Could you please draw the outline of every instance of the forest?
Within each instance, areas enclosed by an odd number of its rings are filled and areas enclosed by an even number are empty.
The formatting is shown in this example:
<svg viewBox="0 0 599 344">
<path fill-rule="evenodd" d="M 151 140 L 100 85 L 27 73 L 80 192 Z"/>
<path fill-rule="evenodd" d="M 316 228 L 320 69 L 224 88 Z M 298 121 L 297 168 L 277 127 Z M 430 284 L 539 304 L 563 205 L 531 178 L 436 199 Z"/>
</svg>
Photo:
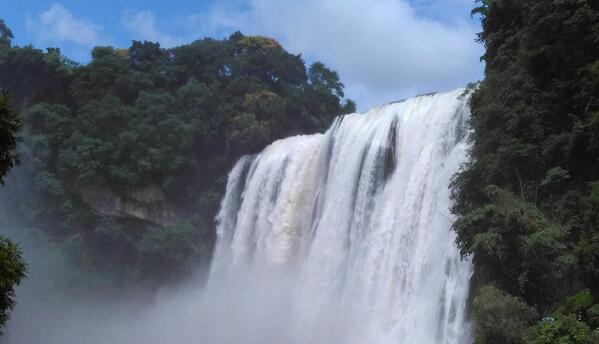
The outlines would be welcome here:
<svg viewBox="0 0 599 344">
<path fill-rule="evenodd" d="M 223 194 L 228 172 L 239 157 L 258 152 L 271 142 L 291 135 L 313 133 L 325 130 L 337 115 L 356 111 L 354 101 L 344 99 L 343 86 L 337 73 L 318 61 L 307 67 L 301 56 L 288 53 L 273 39 L 236 33 L 223 40 L 206 38 L 170 49 L 161 48 L 158 43 L 134 41 L 128 49 L 100 46 L 91 51 L 92 60 L 85 64 L 76 63 L 63 56 L 58 48 L 49 48 L 45 51 L 29 46 L 14 46 L 12 31 L 0 20 L 0 86 L 7 92 L 2 99 L 3 115 L 11 126 L 2 126 L 2 178 L 16 162 L 20 162 L 3 191 L 9 205 L 3 226 L 22 227 L 58 246 L 58 250 L 76 265 L 77 271 L 70 273 L 75 292 L 104 292 L 142 285 L 149 289 L 176 282 L 190 274 L 194 267 L 209 262 L 215 237 L 214 218 Z M 4 141 L 20 127 L 18 138 Z"/>
<path fill-rule="evenodd" d="M 485 79 L 475 86 L 471 102 L 471 159 L 454 178 L 452 183 L 453 211 L 458 217 L 454 225 L 462 255 L 472 257 L 474 265 L 470 303 L 474 343 L 599 343 L 599 2 L 580 0 L 511 1 L 507 0 L 481 0 L 472 13 L 481 15 L 483 31 L 477 37 L 484 45 Z"/>
</svg>

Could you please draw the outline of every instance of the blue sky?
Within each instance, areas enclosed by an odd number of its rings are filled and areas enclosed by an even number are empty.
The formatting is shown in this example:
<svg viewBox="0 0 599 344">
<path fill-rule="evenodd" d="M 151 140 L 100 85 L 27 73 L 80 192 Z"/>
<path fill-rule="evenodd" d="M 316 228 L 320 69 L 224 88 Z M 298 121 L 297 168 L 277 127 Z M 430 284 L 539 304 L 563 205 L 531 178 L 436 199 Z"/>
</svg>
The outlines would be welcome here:
<svg viewBox="0 0 599 344">
<path fill-rule="evenodd" d="M 361 111 L 376 105 L 426 92 L 454 89 L 481 78 L 483 66 L 478 60 L 484 49 L 473 40 L 480 29 L 479 20 L 469 17 L 474 0 L 228 0 L 224 1 L 206 0 L 131 1 L 105 0 L 89 1 L 77 0 L 4 0 L 3 10 L 0 14 L 14 33 L 16 45 L 30 44 L 42 48 L 50 46 L 60 47 L 64 54 L 77 61 L 88 62 L 91 47 L 98 45 L 129 46 L 132 39 L 157 41 L 167 47 L 179 45 L 206 36 L 222 38 L 237 30 L 250 34 L 262 34 L 277 39 L 292 53 L 301 53 L 308 62 L 320 60 L 339 72 L 346 87 L 346 95 L 357 101 Z"/>
</svg>

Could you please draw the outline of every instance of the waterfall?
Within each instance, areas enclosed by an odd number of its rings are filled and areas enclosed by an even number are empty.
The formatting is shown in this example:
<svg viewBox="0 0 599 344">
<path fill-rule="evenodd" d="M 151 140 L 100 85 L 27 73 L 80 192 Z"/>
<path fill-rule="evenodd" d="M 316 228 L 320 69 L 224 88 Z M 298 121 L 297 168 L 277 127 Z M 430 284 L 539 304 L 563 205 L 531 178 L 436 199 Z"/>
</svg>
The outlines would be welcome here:
<svg viewBox="0 0 599 344">
<path fill-rule="evenodd" d="M 447 93 L 426 95 L 378 107 L 364 114 L 339 116 L 325 134 L 292 137 L 275 142 L 258 154 L 241 158 L 230 174 L 226 191 L 217 220 L 217 241 L 207 289 L 220 289 L 236 275 L 243 273 L 248 277 L 235 283 L 244 305 L 236 306 L 241 313 L 255 302 L 271 309 L 258 316 L 265 329 L 276 327 L 277 336 L 257 331 L 247 335 L 247 342 L 312 343 L 469 343 L 469 328 L 464 314 L 472 263 L 461 259 L 450 228 L 452 221 L 448 185 L 451 177 L 465 160 L 467 149 L 465 126 L 469 111 L 463 89 Z"/>
</svg>

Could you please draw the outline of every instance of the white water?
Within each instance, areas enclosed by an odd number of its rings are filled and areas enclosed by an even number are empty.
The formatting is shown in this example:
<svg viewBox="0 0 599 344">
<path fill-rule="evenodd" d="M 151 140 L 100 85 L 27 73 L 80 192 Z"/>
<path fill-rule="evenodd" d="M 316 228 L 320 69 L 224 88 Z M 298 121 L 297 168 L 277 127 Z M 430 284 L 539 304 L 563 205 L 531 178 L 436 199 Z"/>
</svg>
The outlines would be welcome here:
<svg viewBox="0 0 599 344">
<path fill-rule="evenodd" d="M 452 222 L 448 186 L 450 178 L 466 158 L 464 127 L 469 111 L 461 90 L 448 93 L 423 96 L 376 108 L 363 115 L 356 114 L 340 117 L 324 135 L 298 136 L 275 142 L 258 155 L 241 159 L 230 174 L 226 193 L 218 218 L 218 239 L 206 295 L 236 294 L 221 318 L 232 326 L 225 331 L 215 330 L 208 337 L 223 343 L 390 343 L 398 344 L 455 343 L 469 342 L 469 329 L 464 315 L 471 264 L 460 259 L 450 227 Z"/>
<path fill-rule="evenodd" d="M 65 294 L 61 277 L 70 270 L 68 265 L 56 264 L 46 250 L 21 240 L 30 266 L 29 277 L 17 291 L 17 306 L 0 342 L 11 344 L 193 344 L 453 344 L 470 343 L 464 312 L 471 266 L 469 262 L 460 260 L 450 228 L 452 218 L 449 212 L 448 181 L 465 158 L 464 125 L 468 110 L 459 90 L 451 93 L 420 97 L 374 109 L 365 115 L 350 115 L 338 120 L 325 135 L 295 137 L 273 143 L 257 156 L 243 158 L 232 171 L 219 217 L 217 245 L 207 288 L 193 280 L 177 288 L 160 291 L 153 301 L 130 299 L 113 301 Z"/>
</svg>

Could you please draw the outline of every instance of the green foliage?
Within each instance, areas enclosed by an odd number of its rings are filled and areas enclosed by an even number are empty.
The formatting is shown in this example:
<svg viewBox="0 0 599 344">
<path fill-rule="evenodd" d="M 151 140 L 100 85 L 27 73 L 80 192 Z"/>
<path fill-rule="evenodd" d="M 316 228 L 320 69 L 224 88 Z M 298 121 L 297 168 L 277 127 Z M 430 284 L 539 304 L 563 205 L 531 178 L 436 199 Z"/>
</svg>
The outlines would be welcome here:
<svg viewBox="0 0 599 344">
<path fill-rule="evenodd" d="M 4 185 L 4 178 L 7 174 L 9 169 L 19 162 L 19 157 L 16 152 L 16 146 L 19 139 L 17 138 L 18 133 L 21 128 L 21 123 L 17 115 L 9 106 L 9 98 L 8 93 L 4 90 L 0 96 L 0 185 Z M 2 28 L 4 23 L 0 21 L 0 37 L 3 37 Z"/>
<path fill-rule="evenodd" d="M 22 258 L 21 252 L 19 247 L 4 237 L 0 236 L 0 337 L 2 334 L 2 328 L 9 319 L 9 313 L 13 308 L 15 304 L 15 288 L 21 281 L 25 277 L 26 265 Z M 18 156 L 15 151 L 18 139 L 17 136 L 21 126 L 20 121 L 16 113 L 12 111 L 9 106 L 9 99 L 7 91 L 2 91 L 0 98 L 0 185 L 4 186 L 4 178 L 8 172 L 18 161 Z M 12 34 L 1 19 L 0 22 L 0 44 L 9 44 Z"/>
<path fill-rule="evenodd" d="M 568 171 L 558 166 L 549 170 L 548 170 L 546 175 L 539 185 L 542 186 L 546 186 L 564 181 L 570 178 Z"/>
<path fill-rule="evenodd" d="M 19 247 L 7 239 L 0 236 L 0 336 L 2 333 L 1 329 L 5 325 L 9 318 L 9 313 L 13 308 L 15 304 L 15 286 L 17 286 L 25 276 L 25 272 L 27 267 L 21 256 L 21 252 Z"/>
<path fill-rule="evenodd" d="M 473 327 L 474 344 L 515 344 L 524 343 L 523 338 L 528 331 L 529 326 L 533 324 L 537 317 L 536 311 L 525 303 L 522 299 L 512 296 L 500 290 L 493 286 L 487 285 L 479 289 L 472 303 L 471 316 L 474 322 Z"/>
<path fill-rule="evenodd" d="M 140 268 L 143 274 L 156 276 L 156 278 L 170 280 L 182 275 L 189 275 L 192 271 L 193 267 L 192 262 L 197 262 L 208 259 L 210 251 L 207 244 L 203 242 L 200 233 L 191 222 L 185 221 L 168 227 L 152 230 L 144 234 L 139 245 L 143 258 Z"/>
<path fill-rule="evenodd" d="M 48 103 L 56 97 L 19 94 L 20 99 L 43 98 L 26 108 L 27 139 L 32 141 L 27 146 L 39 170 L 47 170 L 62 180 L 72 180 L 71 184 L 83 185 L 89 183 L 131 187 L 158 180 L 178 204 L 196 203 L 188 196 L 223 190 L 224 185 L 197 181 L 187 186 L 188 190 L 178 190 L 177 174 L 225 174 L 235 160 L 244 154 L 255 153 L 274 140 L 293 134 L 313 132 L 325 129 L 336 115 L 355 110 L 355 104 L 349 100 L 342 106 L 343 87 L 336 72 L 329 70 L 321 63 L 314 63 L 307 72 L 301 57 L 287 53 L 276 41 L 262 37 L 250 37 L 237 33 L 222 41 L 204 39 L 172 49 L 161 49 L 157 43 L 135 41 L 127 51 L 108 47 L 96 47 L 92 52 L 93 60 L 86 66 L 64 65 L 68 83 L 60 105 Z M 11 46 L 9 54 L 30 54 L 33 62 L 40 52 Z M 11 68 L 4 73 L 0 69 L 0 82 L 21 77 Z M 0 61 L 0 68 L 15 65 L 14 61 Z"/>
<path fill-rule="evenodd" d="M 581 231 L 579 240 L 577 244 L 576 251 L 579 258 L 581 271 L 581 277 L 593 294 L 596 300 L 599 294 L 599 181 L 588 182 L 588 192 L 582 199 L 582 208 L 579 216 L 577 225 L 585 230 Z"/>
<path fill-rule="evenodd" d="M 564 303 L 553 313 L 559 315 L 577 314 L 579 315 L 583 312 L 590 308 L 593 303 L 592 296 L 588 290 L 584 290 L 566 299 Z"/>
<path fill-rule="evenodd" d="M 14 37 L 12 32 L 7 26 L 4 21 L 5 20 L 0 19 L 0 43 L 2 44 L 9 45 Z"/>
<path fill-rule="evenodd" d="M 485 79 L 475 88 L 471 98 L 471 159 L 454 178 L 452 183 L 453 211 L 458 217 L 455 227 L 459 247 L 464 255 L 472 255 L 475 263 L 474 290 L 487 283 L 491 283 L 535 307 L 542 315 L 559 314 L 555 319 L 535 327 L 529 343 L 586 343 L 596 339 L 593 316 L 599 296 L 599 118 L 599 44 L 599 3 L 595 1 L 573 0 L 478 0 L 472 14 L 480 16 L 483 29 L 477 39 L 484 44 Z M 525 342 L 525 337 L 520 333 L 519 342 Z"/>
<path fill-rule="evenodd" d="M 535 327 L 531 334 L 528 335 L 529 338 L 526 343 L 531 344 L 594 344 L 598 342 L 599 338 L 599 331 L 590 330 L 588 326 L 573 315 L 559 317 L 556 319 L 550 318 L 544 319 L 539 325 Z"/>
<path fill-rule="evenodd" d="M 16 106 L 22 111 L 24 127 L 21 149 L 24 171 L 34 186 L 18 205 L 21 214 L 32 226 L 43 230 L 56 240 L 68 243 L 69 256 L 90 272 L 118 275 L 121 279 L 175 279 L 189 272 L 189 263 L 208 257 L 214 240 L 213 219 L 224 190 L 228 171 L 242 155 L 257 153 L 272 141 L 296 134 L 312 133 L 325 130 L 337 115 L 355 111 L 355 104 L 350 100 L 343 101 L 343 86 L 336 72 L 317 62 L 307 68 L 300 55 L 290 54 L 273 39 L 236 33 L 224 40 L 204 39 L 170 49 L 163 49 L 158 43 L 134 41 L 127 50 L 108 46 L 96 47 L 91 51 L 92 60 L 88 64 L 79 65 L 62 56 L 59 49 L 51 48 L 44 52 L 29 46 L 12 46 L 10 30 L 0 21 L 0 86 L 12 89 Z M 90 189 L 92 196 L 104 192 L 115 202 L 122 202 L 133 208 L 147 207 L 149 213 L 175 213 L 176 219 L 188 224 L 169 227 L 152 220 L 98 211 L 98 207 L 111 207 L 110 200 L 90 200 Z M 136 199 L 135 191 L 148 186 L 157 187 L 160 198 L 147 201 Z"/>
<path fill-rule="evenodd" d="M 590 327 L 596 331 L 599 331 L 599 304 L 595 304 L 586 310 L 586 314 L 588 318 L 588 323 Z"/>
<path fill-rule="evenodd" d="M 576 263 L 574 255 L 568 251 L 565 241 L 569 233 L 564 227 L 550 224 L 541 211 L 531 203 L 524 202 L 510 193 L 495 186 L 488 186 L 485 191 L 490 203 L 476 209 L 459 217 L 454 226 L 458 239 L 458 244 L 463 255 L 472 254 L 477 272 L 476 279 L 481 283 L 493 282 L 505 290 L 522 297 L 544 310 L 555 302 L 560 290 L 567 281 Z"/>
</svg>

